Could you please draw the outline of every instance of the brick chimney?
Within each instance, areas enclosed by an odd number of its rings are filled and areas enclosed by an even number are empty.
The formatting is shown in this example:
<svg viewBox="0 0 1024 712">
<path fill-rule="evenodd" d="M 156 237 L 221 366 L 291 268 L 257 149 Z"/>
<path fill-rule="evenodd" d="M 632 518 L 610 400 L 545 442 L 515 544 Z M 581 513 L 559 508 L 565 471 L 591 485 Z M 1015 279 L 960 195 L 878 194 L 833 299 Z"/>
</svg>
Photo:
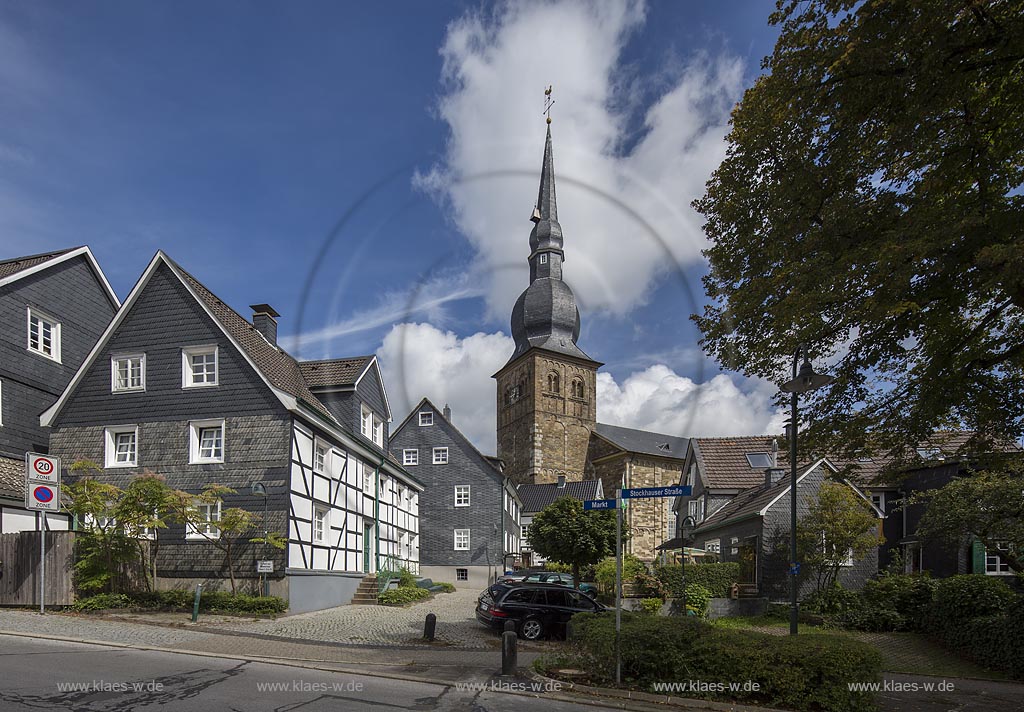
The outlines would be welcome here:
<svg viewBox="0 0 1024 712">
<path fill-rule="evenodd" d="M 254 328 L 266 338 L 273 345 L 277 346 L 277 333 L 278 327 L 276 318 L 280 316 L 269 304 L 256 304 L 249 307 L 253 310 L 252 320 Z"/>
</svg>

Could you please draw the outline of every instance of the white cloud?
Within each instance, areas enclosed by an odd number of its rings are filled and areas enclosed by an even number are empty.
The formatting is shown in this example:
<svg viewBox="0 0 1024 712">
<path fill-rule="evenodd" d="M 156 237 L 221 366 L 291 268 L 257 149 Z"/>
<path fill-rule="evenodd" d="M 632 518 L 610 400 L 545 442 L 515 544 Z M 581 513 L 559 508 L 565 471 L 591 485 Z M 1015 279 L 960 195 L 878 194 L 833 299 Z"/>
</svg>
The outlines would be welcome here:
<svg viewBox="0 0 1024 712">
<path fill-rule="evenodd" d="M 477 266 L 489 273 L 488 307 L 492 316 L 504 318 L 526 283 L 529 219 L 536 197 L 543 143 L 542 88 L 554 84 L 553 132 L 560 220 L 566 240 L 566 276 L 586 310 L 624 314 L 644 302 L 655 280 L 674 264 L 698 262 L 704 242 L 700 218 L 688 207 L 724 155 L 728 113 L 743 89 L 740 61 L 725 57 L 698 56 L 684 63 L 669 59 L 658 73 L 668 75 L 667 88 L 644 112 L 640 140 L 628 134 L 629 110 L 641 93 L 639 78 L 633 80 L 620 55 L 627 40 L 644 22 L 645 8 L 640 2 L 618 2 L 527 2 L 503 5 L 493 13 L 471 12 L 451 24 L 441 52 L 444 63 L 444 89 L 437 108 L 451 131 L 445 161 L 417 179 L 418 185 L 449 202 L 454 221 L 478 251 Z"/>
<path fill-rule="evenodd" d="M 397 425 L 423 397 L 427 397 L 439 408 L 449 403 L 453 412 L 452 422 L 485 454 L 495 455 L 496 406 L 495 385 L 491 375 L 501 368 L 514 350 L 513 340 L 501 332 L 493 333 L 479 333 L 463 338 L 425 323 L 402 323 L 394 326 L 384 339 L 377 352 Z"/>
<path fill-rule="evenodd" d="M 665 365 L 655 364 L 642 371 L 632 373 L 619 384 L 609 373 L 598 373 L 598 418 L 600 422 L 686 437 L 769 434 L 782 432 L 785 414 L 772 405 L 771 399 L 777 388 L 771 384 L 748 381 L 756 385 L 750 393 L 741 391 L 729 376 L 721 373 L 702 385 L 677 374 Z"/>
<path fill-rule="evenodd" d="M 393 326 L 378 351 L 397 425 L 425 395 L 440 408 L 447 403 L 452 407 L 454 424 L 485 454 L 495 454 L 496 404 L 495 385 L 491 376 L 505 364 L 513 349 L 512 339 L 503 333 L 480 333 L 464 338 L 426 323 L 404 323 Z M 721 373 L 702 385 L 678 375 L 667 366 L 659 364 L 629 375 L 619 385 L 609 373 L 598 372 L 598 421 L 681 436 L 749 435 L 781 432 L 785 415 L 770 404 L 776 386 L 750 381 L 756 385 L 751 392 L 740 391 L 729 377 Z"/>
</svg>

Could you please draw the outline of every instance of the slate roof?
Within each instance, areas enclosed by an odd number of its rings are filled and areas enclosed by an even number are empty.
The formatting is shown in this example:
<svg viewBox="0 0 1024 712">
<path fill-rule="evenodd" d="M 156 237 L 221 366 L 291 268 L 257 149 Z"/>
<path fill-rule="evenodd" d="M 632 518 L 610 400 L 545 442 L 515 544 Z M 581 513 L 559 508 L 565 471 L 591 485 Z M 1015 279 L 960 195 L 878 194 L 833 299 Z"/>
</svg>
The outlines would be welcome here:
<svg viewBox="0 0 1024 712">
<path fill-rule="evenodd" d="M 52 252 L 20 257 L 12 258 L 0 261 L 0 279 L 6 278 L 23 270 L 33 267 L 79 248 L 75 247 Z"/>
<path fill-rule="evenodd" d="M 327 408 L 313 395 L 301 372 L 298 362 L 279 347 L 270 343 L 250 322 L 217 297 L 192 275 L 165 256 L 167 260 L 182 276 L 227 332 L 238 342 L 255 365 L 274 386 L 298 399 L 315 413 L 334 425 L 338 424 Z"/>
<path fill-rule="evenodd" d="M 582 481 L 566 481 L 563 487 L 558 487 L 557 483 L 539 484 L 521 484 L 516 486 L 522 502 L 522 512 L 526 514 L 537 513 L 558 499 L 568 496 L 581 501 L 597 499 L 600 484 L 600 480 L 586 480 Z"/>
<path fill-rule="evenodd" d="M 625 451 L 684 460 L 688 450 L 690 439 L 686 438 L 612 425 L 597 423 L 595 427 L 596 433 Z"/>
<path fill-rule="evenodd" d="M 741 518 L 758 512 L 776 497 L 787 489 L 790 483 L 790 478 L 788 474 L 775 484 L 767 488 L 763 488 L 764 474 L 762 470 L 761 475 L 761 483 L 757 486 L 753 486 L 738 495 L 721 508 L 710 515 L 694 531 L 703 531 L 720 525 L 732 520 Z M 802 477 L 815 467 L 816 463 L 803 466 L 798 472 L 798 479 Z M 819 460 L 820 466 L 826 466 Z"/>
<path fill-rule="evenodd" d="M 374 356 L 370 355 L 347 358 L 323 360 L 299 361 L 300 372 L 309 387 L 313 388 L 354 385 L 357 379 L 363 372 Z"/>
<path fill-rule="evenodd" d="M 23 500 L 25 496 L 24 482 L 25 478 L 25 461 L 13 458 L 0 456 L 0 496 L 17 500 Z"/>
</svg>

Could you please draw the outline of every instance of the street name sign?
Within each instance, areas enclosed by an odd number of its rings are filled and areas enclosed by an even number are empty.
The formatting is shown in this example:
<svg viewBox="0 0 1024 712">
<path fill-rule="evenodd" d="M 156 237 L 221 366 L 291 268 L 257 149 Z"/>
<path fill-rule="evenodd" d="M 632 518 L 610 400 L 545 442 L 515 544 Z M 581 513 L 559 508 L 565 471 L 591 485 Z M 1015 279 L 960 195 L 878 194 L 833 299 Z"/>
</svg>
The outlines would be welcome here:
<svg viewBox="0 0 1024 712">
<path fill-rule="evenodd" d="M 692 492 L 692 486 L 670 486 L 668 487 L 657 487 L 625 489 L 620 490 L 622 499 L 656 498 L 690 496 Z"/>
<path fill-rule="evenodd" d="M 584 501 L 584 510 L 614 510 L 616 507 L 616 499 L 603 499 L 601 500 L 588 500 Z"/>
</svg>

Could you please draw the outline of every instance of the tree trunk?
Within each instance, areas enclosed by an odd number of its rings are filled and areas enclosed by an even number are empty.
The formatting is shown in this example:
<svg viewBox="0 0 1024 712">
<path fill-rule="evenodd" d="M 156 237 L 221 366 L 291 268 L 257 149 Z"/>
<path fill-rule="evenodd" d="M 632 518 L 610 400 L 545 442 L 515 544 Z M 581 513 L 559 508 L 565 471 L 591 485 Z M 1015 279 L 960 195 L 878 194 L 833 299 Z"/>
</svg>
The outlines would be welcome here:
<svg viewBox="0 0 1024 712">
<path fill-rule="evenodd" d="M 578 562 L 573 562 L 572 567 L 572 571 L 574 582 L 574 589 L 578 590 L 580 583 L 580 566 Z"/>
<path fill-rule="evenodd" d="M 226 540 L 224 549 L 226 556 L 226 562 L 228 567 L 232 596 L 236 595 L 236 584 L 230 540 Z"/>
</svg>

